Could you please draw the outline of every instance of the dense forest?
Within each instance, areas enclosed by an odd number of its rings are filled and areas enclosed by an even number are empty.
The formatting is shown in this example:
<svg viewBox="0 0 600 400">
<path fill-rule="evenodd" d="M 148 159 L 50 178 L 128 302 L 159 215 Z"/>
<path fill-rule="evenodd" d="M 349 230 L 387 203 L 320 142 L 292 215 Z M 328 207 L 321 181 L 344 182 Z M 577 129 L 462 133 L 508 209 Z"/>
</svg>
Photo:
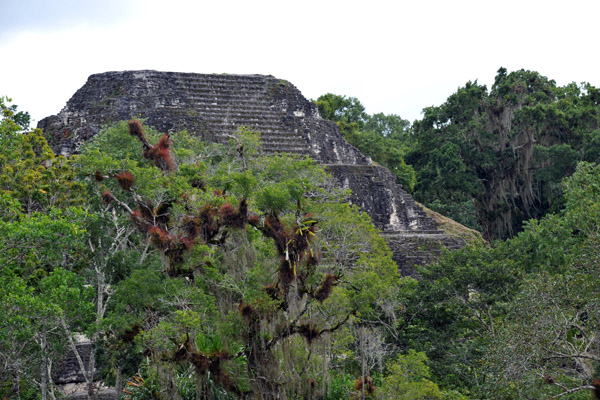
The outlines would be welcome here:
<svg viewBox="0 0 600 400">
<path fill-rule="evenodd" d="M 346 140 L 394 173 L 400 183 L 425 205 L 483 233 L 488 241 L 445 254 L 435 263 L 419 268 L 419 279 L 399 276 L 389 250 L 368 217 L 344 201 L 348 193 L 336 188 L 329 176 L 310 159 L 260 153 L 260 134 L 241 127 L 227 144 L 205 143 L 185 131 L 163 134 L 134 119 L 107 126 L 70 159 L 54 155 L 40 130 L 29 130 L 28 114 L 17 110 L 8 98 L 0 98 L 0 310 L 0 398 L 31 399 L 62 398 L 51 377 L 67 352 L 75 348 L 75 336 L 83 334 L 94 342 L 89 366 L 77 359 L 91 399 L 96 395 L 95 377 L 118 389 L 124 399 L 579 399 L 600 398 L 600 167 L 599 90 L 588 84 L 561 86 L 535 72 L 499 70 L 492 90 L 470 81 L 439 106 L 424 109 L 423 119 L 411 123 L 395 115 L 368 115 L 358 99 L 329 93 L 315 100 L 322 116 L 337 123 Z"/>
</svg>

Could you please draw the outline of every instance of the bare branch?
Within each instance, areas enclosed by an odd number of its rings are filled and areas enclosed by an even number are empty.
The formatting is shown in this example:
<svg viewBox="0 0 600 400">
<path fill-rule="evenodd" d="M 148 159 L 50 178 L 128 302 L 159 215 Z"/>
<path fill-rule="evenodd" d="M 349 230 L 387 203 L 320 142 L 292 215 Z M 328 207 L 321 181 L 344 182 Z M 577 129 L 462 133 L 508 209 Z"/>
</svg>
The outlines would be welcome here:
<svg viewBox="0 0 600 400">
<path fill-rule="evenodd" d="M 550 398 L 554 399 L 557 398 L 576 392 L 581 390 L 592 389 L 592 390 L 596 388 L 595 387 L 590 385 L 586 385 L 582 386 L 574 388 L 567 390 L 566 391 L 552 397 Z"/>
</svg>

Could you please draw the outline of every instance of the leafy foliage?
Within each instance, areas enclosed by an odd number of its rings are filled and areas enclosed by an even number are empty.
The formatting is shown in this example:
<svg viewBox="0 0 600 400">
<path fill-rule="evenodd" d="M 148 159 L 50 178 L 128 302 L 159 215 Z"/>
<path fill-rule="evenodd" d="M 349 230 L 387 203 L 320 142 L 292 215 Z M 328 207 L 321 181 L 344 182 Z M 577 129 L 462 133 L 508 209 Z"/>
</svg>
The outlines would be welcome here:
<svg viewBox="0 0 600 400">
<path fill-rule="evenodd" d="M 5 96 L 0 96 L 0 123 L 2 127 L 2 130 L 6 129 L 27 130 L 29 126 L 30 122 L 30 116 L 28 112 L 21 111 L 17 111 L 18 106 L 14 104 L 11 105 L 12 99 Z"/>
<path fill-rule="evenodd" d="M 51 380 L 53 366 L 62 358 L 69 347 L 73 348 L 73 332 L 93 332 L 93 290 L 82 277 L 87 275 L 86 270 L 92 258 L 87 244 L 91 237 L 87 228 L 96 218 L 81 207 L 86 199 L 82 184 L 76 182 L 71 160 L 55 156 L 39 130 L 23 132 L 24 125 L 15 117 L 24 116 L 13 107 L 4 110 L 4 118 L 0 124 L 0 139 L 3 145 L 0 149 L 0 201 L 3 206 L 0 216 L 0 278 L 3 283 L 1 300 L 6 311 L 3 330 L 4 334 L 0 340 L 0 356 L 3 364 L 0 382 L 5 394 L 33 398 L 31 392 L 41 392 L 43 397 L 54 392 Z"/>
<path fill-rule="evenodd" d="M 168 371 L 192 368 L 196 394 L 206 398 L 213 386 L 234 395 L 252 392 L 256 395 L 276 396 L 280 393 L 309 393 L 314 387 L 305 383 L 322 373 L 322 360 L 326 355 L 309 351 L 349 322 L 370 319 L 381 311 L 382 302 L 399 301 L 401 283 L 389 251 L 366 216 L 341 201 L 343 193 L 333 189 L 328 177 L 308 159 L 295 159 L 288 156 L 262 157 L 256 150 L 257 139 L 246 130 L 232 138 L 228 145 L 205 145 L 185 132 L 171 134 L 168 145 L 172 165 L 146 156 L 158 134 L 130 122 L 108 128 L 83 149 L 77 165 L 82 177 L 96 184 L 95 192 L 102 195 L 107 207 L 129 219 L 162 261 L 159 271 L 142 267 L 117 284 L 105 324 L 105 332 L 111 332 L 114 353 L 105 355 L 122 368 L 134 358 L 117 357 L 116 350 L 126 348 L 133 354 L 139 344 L 152 359 L 148 372 L 156 375 L 170 397 L 178 383 L 165 378 Z M 298 382 L 294 385 L 280 385 L 283 381 Z M 141 284 L 145 290 L 134 289 Z"/>
<path fill-rule="evenodd" d="M 524 231 L 511 240 L 499 243 L 494 247 L 469 247 L 448 255 L 438 263 L 422 269 L 423 277 L 406 313 L 409 323 L 401 336 L 408 346 L 425 351 L 432 361 L 435 380 L 446 387 L 455 388 L 482 398 L 547 398 L 572 394 L 573 398 L 585 397 L 597 375 L 598 358 L 594 350 L 598 344 L 595 332 L 599 288 L 596 278 L 598 263 L 598 237 L 600 193 L 599 186 L 600 173 L 598 165 L 581 163 L 574 175 L 565 181 L 565 208 L 561 213 L 549 215 L 539 221 L 533 220 L 527 223 Z"/>
<path fill-rule="evenodd" d="M 476 82 L 469 82 L 452 95 L 441 106 L 424 109 L 424 118 L 413 126 L 415 144 L 406 160 L 418 171 L 416 197 L 430 207 L 474 228 L 481 229 L 488 240 L 509 237 L 520 230 L 523 220 L 538 218 L 561 207 L 561 180 L 574 172 L 577 161 L 597 161 L 593 144 L 598 133 L 598 90 L 587 84 L 557 87 L 555 82 L 535 72 L 521 70 L 509 73 L 501 67 L 490 91 Z"/>
<path fill-rule="evenodd" d="M 429 380 L 430 376 L 429 368 L 425 364 L 427 358 L 424 353 L 418 353 L 410 349 L 406 355 L 400 355 L 393 361 L 388 364 L 389 375 L 384 378 L 383 384 L 380 392 L 378 396 L 383 399 L 441 399 L 441 394 L 436 384 Z"/>
</svg>

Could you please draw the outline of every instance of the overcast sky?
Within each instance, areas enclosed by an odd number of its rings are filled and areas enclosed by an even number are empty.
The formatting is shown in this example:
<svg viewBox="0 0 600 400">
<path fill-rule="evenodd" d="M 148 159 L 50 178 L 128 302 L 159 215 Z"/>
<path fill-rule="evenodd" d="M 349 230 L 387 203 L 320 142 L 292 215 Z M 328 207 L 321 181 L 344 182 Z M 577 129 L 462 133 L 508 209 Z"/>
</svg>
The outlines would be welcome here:
<svg viewBox="0 0 600 400">
<path fill-rule="evenodd" d="M 438 105 L 469 80 L 491 85 L 499 67 L 535 70 L 561 84 L 584 81 L 600 87 L 600 60 L 598 24 L 600 2 L 596 0 L 544 1 L 523 0 L 479 1 L 444 0 L 380 1 L 376 0 L 342 1 L 185 0 L 0 0 L 0 94 L 12 97 L 20 110 L 29 111 L 35 122 L 60 111 L 91 74 L 112 71 L 140 69 L 199 73 L 264 74 L 291 81 L 309 99 L 329 92 L 358 98 L 370 113 L 396 114 L 411 121 L 420 118 L 423 107 Z"/>
</svg>

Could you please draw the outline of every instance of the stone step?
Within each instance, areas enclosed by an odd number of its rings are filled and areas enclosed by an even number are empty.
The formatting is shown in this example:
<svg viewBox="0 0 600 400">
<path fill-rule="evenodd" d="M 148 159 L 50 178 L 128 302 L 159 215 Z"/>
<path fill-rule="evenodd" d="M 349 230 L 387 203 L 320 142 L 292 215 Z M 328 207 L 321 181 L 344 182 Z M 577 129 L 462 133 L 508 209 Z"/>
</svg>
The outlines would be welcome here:
<svg viewBox="0 0 600 400">
<path fill-rule="evenodd" d="M 219 121 L 202 121 L 204 126 L 208 128 L 212 128 L 217 130 L 225 128 L 235 128 L 244 126 L 251 128 L 262 135 L 269 136 L 277 136 L 282 135 L 286 132 L 281 125 L 276 125 L 266 126 L 262 124 L 252 121 L 234 120 L 221 120 Z"/>
<path fill-rule="evenodd" d="M 217 132 L 225 131 L 230 134 L 234 132 L 238 127 L 243 126 L 248 127 L 253 130 L 260 135 L 261 140 L 266 141 L 270 141 L 269 138 L 277 138 L 284 134 L 286 131 L 278 130 L 258 130 L 261 126 L 250 124 L 218 124 L 220 125 L 212 124 L 206 124 L 206 129 L 210 131 Z"/>
<path fill-rule="evenodd" d="M 260 94 L 265 97 L 267 89 L 263 86 L 255 86 L 239 85 L 235 86 L 235 91 L 231 91 L 231 86 L 215 84 L 197 85 L 193 84 L 186 87 L 186 93 L 201 93 L 209 95 L 212 94 L 221 94 L 225 96 L 229 96 L 233 97 L 235 96 L 240 97 L 244 95 L 253 95 Z"/>
<path fill-rule="evenodd" d="M 231 82 L 213 80 L 213 81 L 200 82 L 198 81 L 188 81 L 183 85 L 189 90 L 218 90 L 225 91 L 229 90 L 231 92 L 233 86 L 237 92 L 242 91 L 263 92 L 269 90 L 269 86 L 264 83 L 242 82 L 235 82 L 232 86 Z"/>
<path fill-rule="evenodd" d="M 188 107 L 192 107 L 200 110 L 204 109 L 213 112 L 218 112 L 222 110 L 235 110 L 241 112 L 253 112 L 255 116 L 263 114 L 265 115 L 274 114 L 282 115 L 283 111 L 280 109 L 268 104 L 263 105 L 257 104 L 251 100 L 245 101 L 222 99 L 217 98 L 201 102 L 189 98 L 187 102 Z"/>
<path fill-rule="evenodd" d="M 198 74 L 194 74 L 194 76 L 187 76 L 183 74 L 179 74 L 178 79 L 179 81 L 186 82 L 186 86 L 196 85 L 200 86 L 219 85 L 223 84 L 231 89 L 231 81 L 227 75 Z M 249 87 L 263 88 L 269 85 L 269 81 L 265 82 L 264 77 L 242 76 L 236 74 L 235 84 L 240 87 L 244 86 Z"/>
<path fill-rule="evenodd" d="M 280 120 L 284 115 L 281 111 L 268 108 L 262 108 L 240 107 L 239 105 L 223 103 L 219 104 L 201 104 L 189 103 L 186 105 L 160 105 L 156 110 L 168 110 L 181 113 L 193 113 L 195 112 L 199 114 L 204 113 L 209 114 L 230 114 L 253 118 L 270 119 L 275 119 Z"/>
<path fill-rule="evenodd" d="M 268 130 L 272 130 L 277 128 L 281 129 L 284 125 L 275 121 L 265 121 L 258 119 L 241 118 L 232 116 L 223 115 L 219 116 L 216 115 L 209 118 L 200 118 L 204 123 L 211 124 L 220 125 L 225 123 L 230 124 L 235 123 L 260 124 L 261 128 L 265 128 Z"/>
<path fill-rule="evenodd" d="M 204 107 L 219 106 L 224 104 L 231 105 L 241 108 L 247 108 L 251 107 L 257 110 L 277 110 L 273 104 L 259 101 L 254 96 L 222 96 L 217 93 L 210 94 L 198 94 L 198 96 L 190 94 L 185 98 L 190 104 L 194 104 L 199 107 L 206 106 Z"/>
<path fill-rule="evenodd" d="M 263 148 L 264 152 L 269 154 L 284 153 L 289 153 L 299 155 L 310 156 L 310 151 L 307 150 L 302 148 L 296 148 L 274 149 L 267 149 Z"/>
<path fill-rule="evenodd" d="M 260 141 L 264 144 L 279 145 L 292 144 L 295 146 L 299 145 L 304 146 L 309 146 L 308 142 L 301 137 L 290 137 L 280 136 L 276 134 L 270 133 L 266 134 L 261 132 Z"/>
<path fill-rule="evenodd" d="M 261 134 L 261 142 L 270 144 L 275 145 L 283 145 L 287 144 L 294 145 L 309 145 L 304 138 L 300 136 L 283 136 L 271 134 Z"/>
<path fill-rule="evenodd" d="M 186 88 L 186 93 L 187 97 L 193 97 L 201 99 L 202 101 L 209 100 L 216 96 L 224 98 L 238 99 L 251 98 L 256 98 L 257 104 L 264 104 L 267 102 L 264 97 L 271 98 L 266 91 L 261 89 L 257 90 L 240 87 L 233 91 L 230 89 L 211 86 L 213 87 L 207 86 L 205 87 L 200 87 Z"/>
<path fill-rule="evenodd" d="M 304 138 L 300 136 L 288 136 L 278 134 L 283 132 L 260 132 L 260 138 L 261 142 L 266 143 L 283 143 L 281 144 L 290 143 L 299 144 L 308 146 L 308 142 Z"/>
<path fill-rule="evenodd" d="M 304 139 L 304 137 L 302 134 L 295 132 L 287 130 L 283 131 L 281 131 L 276 134 L 277 137 L 288 138 L 293 138 L 295 137 Z M 269 136 L 267 133 L 263 133 L 262 136 Z"/>
<path fill-rule="evenodd" d="M 219 110 L 214 108 L 201 108 L 196 107 L 183 111 L 180 110 L 175 112 L 201 116 L 205 118 L 211 118 L 216 119 L 223 115 L 235 116 L 240 118 L 244 118 L 268 121 L 281 121 L 283 115 L 280 112 L 248 110 L 242 110 L 238 108 L 223 108 Z M 173 107 L 173 111 L 177 110 L 177 108 Z"/>
<path fill-rule="evenodd" d="M 219 130 L 225 129 L 229 130 L 234 129 L 234 130 L 240 127 L 248 127 L 253 131 L 260 134 L 262 138 L 263 137 L 284 137 L 284 131 L 281 126 L 275 126 L 267 128 L 258 123 L 249 121 L 224 121 L 219 123 L 215 122 L 207 122 L 205 121 L 203 125 L 208 129 Z M 296 136 L 288 136 L 291 137 L 298 137 Z"/>
<path fill-rule="evenodd" d="M 303 149 L 293 148 L 288 148 L 284 149 L 262 149 L 262 151 L 266 154 L 291 154 L 303 156 L 310 156 L 310 153 Z"/>
<path fill-rule="evenodd" d="M 287 149 L 300 149 L 305 152 L 310 152 L 310 148 L 306 145 L 300 144 L 285 144 L 281 143 L 277 144 L 266 143 L 262 142 L 260 147 L 266 150 L 279 151 L 287 151 Z"/>
<path fill-rule="evenodd" d="M 238 115 L 231 113 L 223 112 L 225 113 L 209 113 L 205 114 L 201 112 L 197 115 L 205 121 L 215 122 L 217 123 L 225 119 L 232 120 L 252 121 L 253 122 L 260 123 L 267 127 L 280 126 L 280 127 L 285 125 L 281 117 L 260 116 Z M 286 127 L 286 131 L 290 129 Z"/>
<path fill-rule="evenodd" d="M 285 142 L 289 141 L 294 142 L 296 141 L 304 143 L 308 143 L 304 137 L 300 135 L 296 134 L 290 134 L 284 131 L 279 132 L 275 131 L 266 131 L 261 133 L 261 140 L 266 141 L 273 141 L 278 142 L 280 141 Z"/>
<path fill-rule="evenodd" d="M 282 120 L 281 115 L 277 116 L 263 115 L 259 114 L 252 115 L 251 113 L 243 114 L 234 113 L 226 111 L 217 113 L 215 112 L 203 110 L 198 110 L 194 109 L 186 112 L 178 111 L 166 108 L 164 110 L 170 113 L 189 116 L 194 116 L 202 119 L 206 121 L 219 121 L 225 118 L 232 118 L 246 120 L 251 120 L 267 124 L 273 124 L 282 125 Z"/>
<path fill-rule="evenodd" d="M 302 151 L 309 153 L 310 151 L 310 147 L 304 144 L 275 144 L 262 142 L 261 144 L 261 148 L 270 150 L 274 151 L 278 151 L 284 149 L 302 149 Z"/>
<path fill-rule="evenodd" d="M 400 238 L 405 237 L 429 237 L 432 239 L 440 239 L 444 236 L 446 236 L 443 230 L 438 229 L 422 230 L 421 229 L 417 231 L 406 230 L 382 231 L 382 236 L 391 238 L 398 237 Z M 435 235 L 439 235 L 439 237 L 434 237 Z"/>
</svg>

